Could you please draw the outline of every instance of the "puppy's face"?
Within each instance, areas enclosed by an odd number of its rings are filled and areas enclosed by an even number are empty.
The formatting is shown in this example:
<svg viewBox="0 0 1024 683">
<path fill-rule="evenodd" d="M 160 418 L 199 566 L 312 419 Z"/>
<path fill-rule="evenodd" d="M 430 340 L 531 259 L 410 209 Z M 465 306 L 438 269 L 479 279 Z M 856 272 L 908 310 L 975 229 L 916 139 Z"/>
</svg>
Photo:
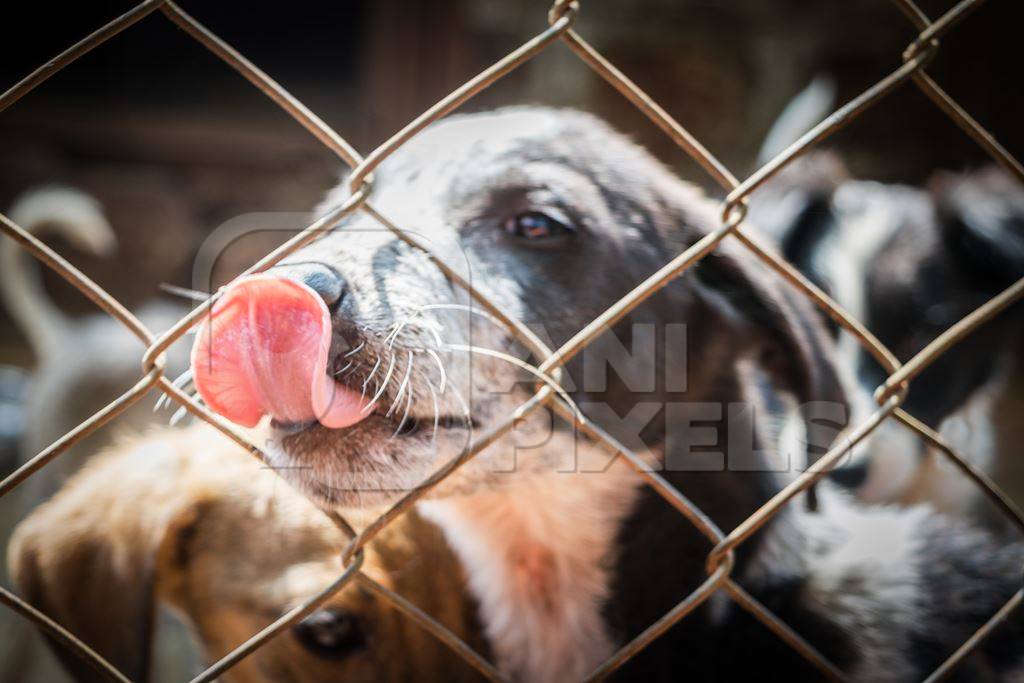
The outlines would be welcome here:
<svg viewBox="0 0 1024 683">
<path fill-rule="evenodd" d="M 185 612 L 210 662 L 219 659 L 276 619 L 338 578 L 341 571 L 338 550 L 344 540 L 322 515 L 300 501 L 278 496 L 264 500 L 223 500 L 201 507 L 193 523 L 180 531 L 177 540 L 165 547 L 165 562 L 179 567 L 165 572 L 161 581 L 169 602 Z M 352 583 L 301 622 L 271 640 L 231 671 L 228 678 L 237 681 L 363 681 L 442 677 L 475 680 L 474 671 L 446 647 L 405 616 L 358 584 Z M 467 637 L 463 627 L 471 610 L 458 595 L 460 571 L 448 554 L 437 530 L 414 516 L 399 523 L 400 531 L 388 531 L 367 553 L 364 571 L 382 584 L 396 590 Z M 424 583 L 423 576 L 440 576 L 439 580 Z"/>
<path fill-rule="evenodd" d="M 530 395 L 535 380 L 495 352 L 527 357 L 501 325 L 418 250 L 405 243 L 371 217 L 360 213 L 259 279 L 230 287 L 214 309 L 212 325 L 200 333 L 193 359 L 202 398 L 227 418 L 255 428 L 273 466 L 319 501 L 329 504 L 365 505 L 393 500 L 461 451 L 472 437 L 503 421 Z M 436 125 L 401 148 L 376 171 L 371 203 L 395 224 L 429 245 L 452 269 L 512 316 L 526 322 L 554 349 L 654 271 L 718 224 L 712 207 L 697 191 L 674 178 L 646 153 L 592 117 L 579 113 L 538 109 L 515 109 L 454 118 Z M 634 354 L 629 370 L 591 382 L 576 363 L 570 366 L 577 396 L 598 396 L 620 416 L 645 395 L 662 400 L 666 382 L 663 341 L 668 323 L 707 322 L 706 362 L 690 364 L 712 376 L 746 340 L 714 336 L 742 328 L 744 313 L 733 309 L 764 304 L 726 246 L 615 329 L 616 343 L 629 348 L 633 322 L 657 324 L 658 354 Z M 516 445 L 545 443 L 552 432 L 549 415 L 537 411 L 509 436 L 458 471 L 449 488 L 472 487 L 500 472 L 550 466 L 551 450 L 565 454 L 573 444 L 516 454 Z M 757 322 L 781 316 L 776 305 L 749 318 Z M 722 315 L 713 323 L 700 314 L 713 309 Z M 328 204 L 339 204 L 347 192 L 339 189 Z M 654 377 L 652 385 L 622 375 Z"/>
<path fill-rule="evenodd" d="M 54 498 L 37 508 L 17 529 L 8 551 L 12 577 L 24 597 L 71 631 L 132 679 L 142 680 L 149 668 L 149 642 L 154 601 L 172 608 L 194 632 L 208 662 L 219 660 L 277 619 L 333 583 L 341 574 L 340 553 L 348 539 L 306 498 L 209 427 L 160 431 L 92 459 Z M 301 623 L 278 634 L 228 672 L 226 679 L 238 681 L 336 681 L 478 679 L 475 671 L 448 648 L 387 602 L 354 580 Z M 366 548 L 362 572 L 398 593 L 456 633 L 479 652 L 487 651 L 475 619 L 475 605 L 464 594 L 461 570 L 437 528 L 413 512 L 396 520 Z M 59 647 L 57 653 L 76 677 L 92 681 L 91 668 Z"/>
<path fill-rule="evenodd" d="M 564 341 L 680 248 L 668 243 L 669 227 L 688 220 L 665 196 L 670 190 L 689 193 L 643 152 L 593 118 L 579 113 L 521 109 L 454 118 L 432 127 L 400 149 L 376 171 L 372 202 L 394 223 L 429 245 L 451 268 L 513 316 L 528 323 L 552 346 Z M 361 411 L 343 428 L 332 428 L 322 419 L 290 419 L 284 406 L 261 406 L 271 416 L 256 428 L 274 466 L 314 497 L 330 504 L 376 504 L 393 498 L 411 488 L 468 444 L 472 432 L 480 433 L 510 414 L 528 395 L 531 384 L 516 366 L 486 354 L 495 351 L 528 357 L 522 349 L 515 348 L 508 332 L 421 252 L 403 242 L 374 219 L 360 212 L 337 230 L 294 255 L 268 274 L 305 281 L 320 293 L 329 290 L 330 338 L 325 371 L 346 395 L 362 397 Z M 519 439 L 543 440 L 551 423 L 545 414 L 518 425 Z M 464 482 L 507 467 L 486 453 L 464 470 Z M 241 373 L 227 384 L 288 384 L 294 377 L 270 377 L 268 372 Z M 212 353 L 231 343 L 237 329 L 213 334 Z M 327 203 L 339 204 L 348 192 L 339 188 Z M 194 358 L 200 368 L 206 357 L 202 352 Z"/>
</svg>

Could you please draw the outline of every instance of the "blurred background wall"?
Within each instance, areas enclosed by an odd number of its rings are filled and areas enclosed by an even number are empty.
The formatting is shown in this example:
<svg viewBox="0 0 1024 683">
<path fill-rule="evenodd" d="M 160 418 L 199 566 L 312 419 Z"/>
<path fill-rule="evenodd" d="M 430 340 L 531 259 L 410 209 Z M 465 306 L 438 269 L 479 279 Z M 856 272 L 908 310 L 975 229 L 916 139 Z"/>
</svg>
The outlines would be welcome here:
<svg viewBox="0 0 1024 683">
<path fill-rule="evenodd" d="M 102 285 L 131 306 L 157 295 L 158 282 L 189 284 L 192 257 L 205 235 L 232 217 L 255 211 L 307 211 L 336 179 L 340 162 L 250 85 L 156 12 L 69 67 L 0 116 L 0 207 L 7 207 L 18 193 L 39 183 L 66 182 L 91 192 L 103 203 L 121 242 L 120 259 L 105 262 L 57 245 Z M 835 77 L 840 101 L 846 101 L 899 65 L 900 54 L 915 33 L 908 20 L 887 0 L 804 1 L 799 0 L 584 0 L 577 28 L 741 176 L 751 171 L 760 141 L 784 105 L 817 73 Z M 293 0 L 289 3 L 185 2 L 181 5 L 276 78 L 358 148 L 367 151 L 457 85 L 543 28 L 548 4 L 542 0 Z M 992 1 L 946 38 L 930 72 L 1016 155 L 1024 155 L 1024 134 L 1015 118 L 1024 107 L 1017 33 L 1024 15 L 1020 2 Z M 827 144 L 842 151 L 856 176 L 919 183 L 935 168 L 965 169 L 984 162 L 981 151 L 911 85 L 889 98 Z M 630 105 L 561 46 L 557 45 L 470 103 L 467 111 L 515 103 L 539 103 L 592 110 L 630 133 L 695 182 L 708 186 L 708 179 Z M 87 3 L 10 3 L 2 13 L 12 36 L 0 43 L 0 87 L 7 87 L 68 45 L 132 5 L 129 0 L 97 0 Z M 0 310 L 0 363 L 32 363 L 20 336 Z M 59 303 L 72 312 L 92 311 L 90 303 L 52 276 L 47 281 Z M 921 5 L 933 18 L 953 4 L 950 0 L 928 0 Z M 267 246 L 260 243 L 226 268 L 241 268 Z"/>
</svg>

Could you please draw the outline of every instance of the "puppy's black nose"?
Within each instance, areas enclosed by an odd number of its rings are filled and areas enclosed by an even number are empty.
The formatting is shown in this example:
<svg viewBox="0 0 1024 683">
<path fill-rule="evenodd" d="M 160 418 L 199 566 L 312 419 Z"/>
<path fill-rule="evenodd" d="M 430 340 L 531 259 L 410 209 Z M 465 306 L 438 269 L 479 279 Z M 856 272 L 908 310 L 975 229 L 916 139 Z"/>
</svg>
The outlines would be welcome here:
<svg viewBox="0 0 1024 683">
<path fill-rule="evenodd" d="M 317 262 L 303 262 L 305 263 L 284 264 L 270 269 L 269 274 L 290 279 L 307 285 L 323 299 L 328 308 L 333 312 L 344 298 L 346 291 L 346 282 L 340 273 L 329 265 Z"/>
<path fill-rule="evenodd" d="M 850 490 L 855 490 L 863 486 L 867 479 L 870 469 L 870 459 L 865 458 L 861 458 L 835 469 L 830 472 L 828 476 L 832 481 L 841 486 Z"/>
<path fill-rule="evenodd" d="M 352 615 L 341 609 L 328 608 L 316 612 L 294 626 L 292 630 L 299 642 L 310 651 L 325 658 L 340 658 L 364 647 L 366 643 L 365 635 L 358 620 Z"/>
</svg>

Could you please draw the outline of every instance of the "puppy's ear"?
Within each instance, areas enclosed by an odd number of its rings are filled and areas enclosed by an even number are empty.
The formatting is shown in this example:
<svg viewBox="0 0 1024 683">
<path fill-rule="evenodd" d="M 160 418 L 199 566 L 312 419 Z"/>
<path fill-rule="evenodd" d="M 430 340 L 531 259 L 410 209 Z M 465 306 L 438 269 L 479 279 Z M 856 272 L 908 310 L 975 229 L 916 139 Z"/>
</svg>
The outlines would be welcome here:
<svg viewBox="0 0 1024 683">
<path fill-rule="evenodd" d="M 835 191 L 850 177 L 839 157 L 829 152 L 816 152 L 794 161 L 751 196 L 748 221 L 775 242 L 782 255 L 820 286 L 825 284 L 823 274 L 817 271 L 813 255 L 821 243 L 835 227 L 836 221 L 832 207 L 832 199 Z"/>
<path fill-rule="evenodd" d="M 53 498 L 32 512 L 16 529 L 8 549 L 8 561 L 18 592 L 30 603 L 76 635 L 132 680 L 147 680 L 149 674 L 150 644 L 154 621 L 156 584 L 166 569 L 159 564 L 174 554 L 166 550 L 192 522 L 195 508 L 180 482 L 181 462 L 170 446 L 152 439 L 114 453 L 96 457 Z M 61 646 L 53 645 L 58 657 L 76 680 L 103 680 L 88 664 Z"/>
<path fill-rule="evenodd" d="M 968 175 L 956 176 L 946 173 L 940 174 L 930 182 L 936 201 L 943 238 L 953 257 L 972 277 L 972 281 L 984 284 L 993 295 L 1024 276 L 1024 188 L 1015 179 L 998 169 L 991 168 Z"/>
<path fill-rule="evenodd" d="M 723 244 L 695 267 L 694 273 L 701 286 L 697 289 L 701 300 L 725 322 L 731 333 L 753 349 L 758 363 L 773 379 L 776 386 L 792 393 L 800 407 L 807 427 L 808 456 L 813 459 L 824 454 L 848 418 L 846 396 L 833 363 L 833 345 L 814 306 L 767 267 L 760 264 L 752 254 L 744 254 Z"/>
</svg>

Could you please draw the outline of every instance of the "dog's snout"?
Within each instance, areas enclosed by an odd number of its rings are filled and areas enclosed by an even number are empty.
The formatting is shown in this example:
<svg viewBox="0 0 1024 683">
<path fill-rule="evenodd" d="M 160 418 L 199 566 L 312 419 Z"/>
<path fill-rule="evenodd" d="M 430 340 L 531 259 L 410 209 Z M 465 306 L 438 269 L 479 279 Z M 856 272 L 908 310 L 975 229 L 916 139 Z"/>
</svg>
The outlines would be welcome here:
<svg viewBox="0 0 1024 683">
<path fill-rule="evenodd" d="M 325 609 L 314 613 L 294 626 L 293 632 L 300 643 L 312 653 L 325 658 L 338 659 L 351 654 L 365 645 L 365 639 L 358 620 L 352 614 L 340 609 Z"/>
<path fill-rule="evenodd" d="M 293 267 L 239 279 L 224 289 L 198 331 L 192 353 L 193 379 L 199 394 L 209 407 L 231 421 L 252 428 L 264 415 L 284 423 L 300 423 L 315 420 L 330 428 L 343 428 L 360 421 L 367 416 L 365 396 L 338 383 L 327 371 L 332 337 L 332 326 L 328 302 L 338 303 L 345 292 L 340 280 L 328 267 Z"/>
<path fill-rule="evenodd" d="M 321 297 L 329 310 L 333 311 L 339 306 L 346 295 L 346 283 L 342 275 L 334 268 L 326 264 L 315 262 L 289 264 L 276 267 L 270 270 L 269 274 L 279 277 L 290 279 L 304 284 Z"/>
</svg>

